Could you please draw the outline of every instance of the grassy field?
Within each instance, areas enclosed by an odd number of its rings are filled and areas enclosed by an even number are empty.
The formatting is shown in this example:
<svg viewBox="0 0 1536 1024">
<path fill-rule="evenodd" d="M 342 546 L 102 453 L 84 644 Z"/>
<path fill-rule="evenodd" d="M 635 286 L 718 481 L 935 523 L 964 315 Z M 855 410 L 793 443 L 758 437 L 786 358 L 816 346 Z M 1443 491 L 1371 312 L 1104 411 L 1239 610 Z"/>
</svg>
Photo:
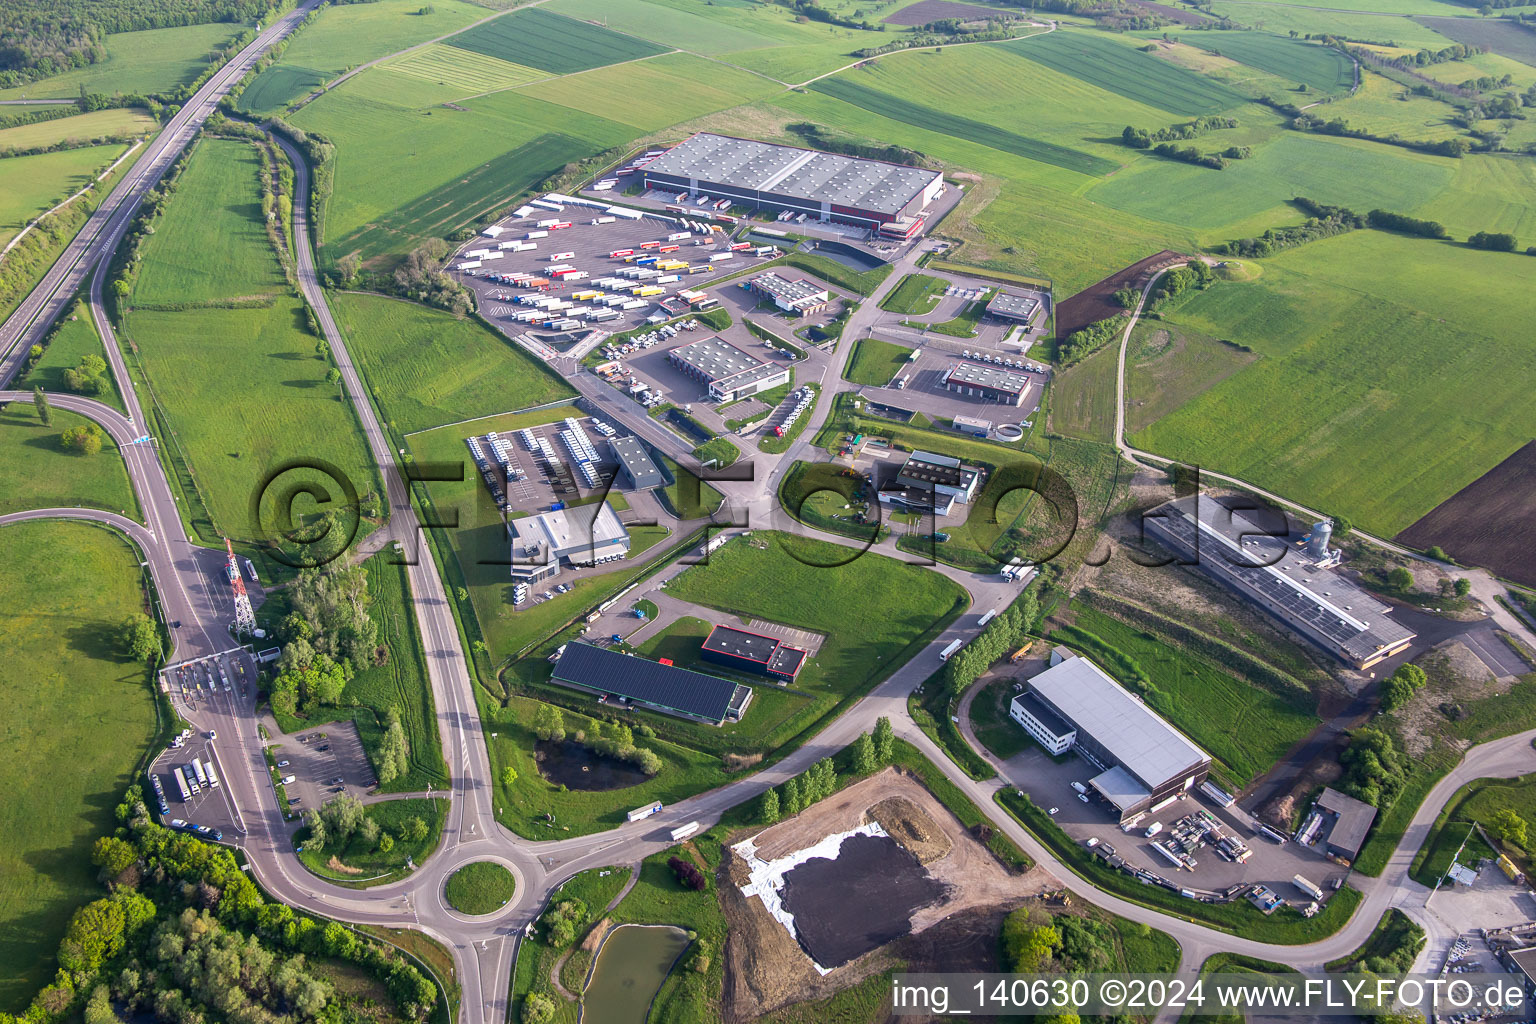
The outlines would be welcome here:
<svg viewBox="0 0 1536 1024">
<path fill-rule="evenodd" d="M 998 126 L 956 114 L 951 110 L 930 106 L 853 81 L 851 77 L 844 75 L 821 79 L 812 85 L 813 90 L 884 118 L 947 135 L 1006 153 L 1087 175 L 1102 176 L 1116 169 L 1114 162 L 1071 147 L 1016 133 Z"/>
<path fill-rule="evenodd" d="M 1220 113 L 1247 102 L 1244 96 L 1206 77 L 1157 59 L 1132 47 L 1129 42 L 1101 34 L 1067 29 L 997 45 L 1055 71 L 1079 78 L 1109 92 L 1185 117 Z M 1223 42 L 1233 33 L 1222 33 Z"/>
<path fill-rule="evenodd" d="M 908 358 L 913 349 L 872 338 L 865 338 L 855 342 L 844 376 L 847 380 L 861 384 L 882 387 L 888 384 L 896 375 L 909 365 Z"/>
<path fill-rule="evenodd" d="M 1116 393 L 1115 377 L 1118 365 L 1118 344 L 1112 343 L 1074 366 L 1057 373 L 1051 383 L 1051 400 L 1048 416 L 1052 429 L 1069 436 L 1107 443 L 1113 441 Z"/>
<path fill-rule="evenodd" d="M 325 214 L 323 242 L 333 255 L 359 250 L 365 257 L 409 251 L 422 237 L 440 237 L 475 221 L 570 162 L 630 139 L 634 128 L 509 90 L 461 102 L 464 110 L 445 109 L 440 104 L 463 94 L 380 66 L 342 84 L 294 115 L 298 126 L 323 133 L 337 145 L 335 192 Z"/>
<path fill-rule="evenodd" d="M 266 69 L 242 91 L 236 105 L 240 112 L 259 114 L 278 112 L 291 103 L 316 90 L 333 76 L 322 70 L 298 66 L 284 60 Z M 330 7 L 325 10 L 348 10 L 362 5 L 349 5 L 344 7 Z"/>
<path fill-rule="evenodd" d="M 945 280 L 927 275 L 915 273 L 905 276 L 880 303 L 880 308 L 896 313 L 924 315 L 933 311 L 949 284 Z"/>
<path fill-rule="evenodd" d="M 1470 826 L 1475 821 L 1489 829 L 1497 812 L 1511 809 L 1530 825 L 1536 822 L 1536 775 L 1515 779 L 1482 779 L 1466 785 L 1453 796 L 1437 819 L 1412 866 L 1411 876 L 1427 885 L 1434 885 L 1449 867 L 1464 839 L 1467 845 L 1460 858 L 1462 863 L 1474 866 L 1481 857 L 1496 858 L 1500 851 L 1490 848 Z M 1528 870 L 1536 848 L 1536 841 L 1529 841 L 1525 847 L 1507 843 L 1509 852 Z"/>
<path fill-rule="evenodd" d="M 10 241 L 26 224 L 87 184 L 125 151 L 125 146 L 110 144 L 0 160 L 0 245 Z"/>
<path fill-rule="evenodd" d="M 388 648 L 389 656 L 385 665 L 369 665 L 359 669 L 343 690 L 341 707 L 322 709 L 323 713 L 301 720 L 300 731 L 329 721 L 354 720 L 366 752 L 374 762 L 384 735 L 389 709 L 397 709 L 405 729 L 409 751 L 408 773 L 380 787 L 382 792 L 408 792 L 424 790 L 429 784 L 442 788 L 448 781 L 422 643 L 409 599 L 406 566 L 389 564 L 393 553 L 383 551 L 364 562 L 369 575 L 370 615 L 379 626 L 379 642 Z M 280 592 L 262 617 L 274 621 L 289 610 Z"/>
<path fill-rule="evenodd" d="M 90 423 L 88 419 L 60 409 L 52 409 L 52 426 L 42 426 L 30 401 L 18 401 L 0 411 L 0 448 L 7 454 L 0 461 L 0 515 L 36 508 L 79 506 L 123 513 L 136 520 L 141 518 L 118 448 L 109 436 L 104 437 L 102 451 L 94 455 L 81 455 L 64 448 L 60 436 L 63 431 Z"/>
<path fill-rule="evenodd" d="M 451 46 L 484 54 L 514 63 L 560 74 L 565 74 L 663 53 L 667 48 L 540 9 L 527 9 L 487 22 L 450 38 L 446 42 Z"/>
<path fill-rule="evenodd" d="M 408 862 L 413 861 L 418 867 L 437 849 L 449 808 L 448 799 L 403 798 L 367 805 L 366 815 L 394 840 L 391 850 L 385 853 L 355 834 L 344 847 L 333 843 L 322 849 L 304 849 L 298 857 L 310 871 L 320 877 L 357 888 L 365 888 L 390 882 L 409 874 Z M 412 841 L 402 838 L 401 829 L 411 818 L 420 817 L 429 829 L 423 841 Z M 300 842 L 307 838 L 307 829 L 294 836 Z M 340 862 L 341 868 L 332 865 L 332 860 Z"/>
<path fill-rule="evenodd" d="M 330 363 L 316 355 L 316 338 L 306 329 L 304 305 L 288 291 L 260 220 L 254 150 L 244 143 L 211 139 L 198 146 L 163 220 L 147 244 L 124 333 L 138 348 L 140 364 L 150 380 L 152 404 L 165 412 L 155 426 L 164 444 L 182 453 L 217 529 L 239 541 L 263 537 L 265 529 L 252 517 L 251 504 L 275 473 L 288 481 L 319 481 L 337 501 L 335 473 L 348 477 L 359 494 L 380 488 L 353 414 L 325 378 Z M 143 309 L 144 304 L 248 298 L 255 300 L 243 309 L 205 308 L 160 311 Z M 333 464 L 335 472 L 293 468 L 295 461 Z M 317 507 L 306 499 L 293 506 L 297 515 Z M 263 517 L 274 513 L 271 503 L 263 505 Z"/>
<path fill-rule="evenodd" d="M 105 350 L 87 310 L 78 304 L 64 316 L 58 330 L 48 344 L 43 355 L 17 386 L 28 388 L 39 386 L 49 392 L 68 392 L 63 371 L 76 367 L 85 355 L 94 355 L 105 358 Z M 126 411 L 116 384 L 109 374 L 110 387 L 108 391 L 91 397 L 120 411 Z"/>
<path fill-rule="evenodd" d="M 1228 781 L 1240 788 L 1268 770 L 1294 745 L 1315 729 L 1319 721 L 1300 694 L 1288 701 L 1277 695 L 1235 679 L 1219 667 L 1155 634 L 1098 611 L 1073 605 L 1073 625 L 1139 664 L 1155 689 L 1142 694 L 1147 703 L 1218 760 Z M 1113 675 L 1115 666 L 1099 656 L 1098 645 L 1088 640 L 1084 653 Z M 1052 636 L 1074 645 L 1086 642 L 1080 634 L 1067 629 Z M 1134 685 L 1135 680 L 1121 679 L 1126 685 Z"/>
<path fill-rule="evenodd" d="M 1187 39 L 1218 54 L 1324 93 L 1346 92 L 1353 84 L 1352 60 L 1339 51 L 1320 44 L 1262 32 L 1242 32 L 1228 31 L 1209 37 L 1191 35 Z"/>
<path fill-rule="evenodd" d="M 55 98 L 77 98 L 81 92 L 111 94 L 145 94 L 159 92 L 193 81 L 206 66 L 212 49 L 222 49 L 247 23 L 214 22 L 205 24 L 112 34 L 105 37 L 106 60 L 22 86 L 0 90 L 0 99 Z"/>
<path fill-rule="evenodd" d="M 475 318 L 457 319 L 443 311 L 379 296 L 359 293 L 338 293 L 331 305 L 389 425 L 401 433 L 420 431 L 450 422 L 538 405 L 575 395 L 572 390 L 522 349 Z"/>
<path fill-rule="evenodd" d="M 511 63 L 505 60 L 441 43 L 432 43 L 390 61 L 385 65 L 389 70 L 455 89 L 466 95 L 514 87 L 547 77 L 548 72 Z"/>
<path fill-rule="evenodd" d="M 490 914 L 501 908 L 515 894 L 515 881 L 510 871 L 500 864 L 488 861 L 478 861 L 467 865 L 454 873 L 446 884 L 444 894 L 449 905 L 462 913 L 474 915 Z"/>
<path fill-rule="evenodd" d="M 1145 429 L 1170 412 L 1208 390 L 1252 363 L 1255 356 L 1192 328 L 1165 322 L 1141 321 L 1133 331 L 1127 351 L 1127 431 L 1134 432 Z M 1115 352 L 1108 350 L 1081 364 L 1101 360 L 1114 361 Z M 1110 377 L 1110 420 L 1113 416 L 1113 381 Z"/>
<path fill-rule="evenodd" d="M 157 122 L 144 110 L 137 108 L 110 108 L 92 112 L 0 130 L 0 151 L 8 148 L 23 149 L 51 145 L 70 140 L 86 140 L 115 135 L 141 135 L 150 133 L 157 128 Z"/>
<path fill-rule="evenodd" d="M 1199 294 L 1178 310 L 1172 320 L 1253 348 L 1262 358 L 1132 437 L 1136 445 L 1248 479 L 1309 505 L 1349 515 L 1362 527 L 1383 536 L 1397 533 L 1530 439 L 1517 426 L 1525 399 L 1522 382 L 1536 372 L 1536 354 L 1501 341 L 1521 327 L 1507 295 L 1536 282 L 1536 261 L 1364 230 L 1306 246 L 1266 261 L 1262 277 L 1248 283 L 1226 283 Z"/>
<path fill-rule="evenodd" d="M 997 757 L 1007 759 L 1017 755 L 1033 745 L 1030 735 L 1009 717 L 1009 705 L 1015 694 L 1013 678 L 1003 676 L 984 686 L 973 700 L 970 710 L 970 719 L 974 733 L 983 746 Z"/>
<path fill-rule="evenodd" d="M 745 103 L 779 91 L 778 85 L 760 76 L 710 61 L 693 54 L 673 53 L 638 62 L 592 70 L 530 85 L 520 90 L 524 94 L 565 106 L 592 112 L 647 132 Z"/>
<path fill-rule="evenodd" d="M 0 820 L 9 838 L 0 853 L 0 962 L 12 965 L 0 975 L 0 1010 L 21 1013 L 35 991 L 53 977 L 55 949 L 76 906 L 102 895 L 90 857 L 90 844 L 113 827 L 112 809 L 157 727 L 147 670 L 122 658 L 115 634 L 124 618 L 144 606 L 136 553 L 111 532 L 82 523 L 24 523 L 0 528 L 0 641 L 9 655 L 0 669 L 0 690 L 6 709 L 0 763 L 8 797 L 0 807 Z"/>
</svg>

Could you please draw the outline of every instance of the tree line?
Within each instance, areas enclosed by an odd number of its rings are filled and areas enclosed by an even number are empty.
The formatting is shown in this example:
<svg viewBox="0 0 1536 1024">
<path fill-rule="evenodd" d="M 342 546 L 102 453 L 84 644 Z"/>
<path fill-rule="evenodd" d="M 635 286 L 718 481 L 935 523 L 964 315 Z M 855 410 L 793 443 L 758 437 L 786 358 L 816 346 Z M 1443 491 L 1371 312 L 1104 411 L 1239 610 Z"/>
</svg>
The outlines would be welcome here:
<svg viewBox="0 0 1536 1024">
<path fill-rule="evenodd" d="M 596 719 L 591 734 L 582 729 L 567 733 L 562 710 L 554 705 L 541 702 L 535 714 L 531 729 L 541 741 L 558 743 L 568 739 L 599 754 L 632 763 L 647 775 L 656 775 L 662 766 L 662 759 L 653 749 L 636 747 L 633 728 L 621 722 L 606 722 Z M 639 727 L 643 736 L 654 737 L 654 730 L 643 724 Z M 515 774 L 507 783 L 515 780 Z"/>
<path fill-rule="evenodd" d="M 759 801 L 758 816 L 763 823 L 771 824 L 786 816 L 797 814 L 839 790 L 838 773 L 832 758 L 828 757 L 815 762 L 807 771 L 765 791 Z M 854 775 L 865 775 L 893 762 L 895 737 L 889 717 L 881 716 L 876 722 L 872 733 L 861 733 L 851 746 L 851 765 Z"/>
<path fill-rule="evenodd" d="M 133 785 L 116 809 L 114 830 L 96 839 L 91 858 L 108 893 L 73 913 L 57 951 L 58 973 L 20 1016 L 0 1012 L 0 1024 L 44 1024 L 83 1019 L 86 1024 L 108 1024 L 151 1016 L 175 1024 L 227 1021 L 237 1024 L 355 1020 L 359 1005 L 307 966 L 312 957 L 346 960 L 384 985 L 405 1021 L 424 1022 L 438 1003 L 437 986 L 398 951 L 361 936 L 337 922 L 323 922 L 268 900 L 240 867 L 232 851 L 159 825 L 151 817 L 140 785 Z"/>
</svg>

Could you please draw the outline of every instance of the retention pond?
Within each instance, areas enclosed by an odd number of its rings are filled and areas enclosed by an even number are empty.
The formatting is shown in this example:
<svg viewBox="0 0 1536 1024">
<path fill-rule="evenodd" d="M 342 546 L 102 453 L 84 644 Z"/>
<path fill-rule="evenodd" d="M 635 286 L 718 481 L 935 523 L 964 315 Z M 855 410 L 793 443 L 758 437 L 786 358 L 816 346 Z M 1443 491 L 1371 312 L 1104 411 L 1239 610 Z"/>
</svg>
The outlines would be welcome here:
<svg viewBox="0 0 1536 1024">
<path fill-rule="evenodd" d="M 603 941 L 584 992 L 580 1019 L 583 1024 L 645 1024 L 653 1001 L 662 983 L 689 942 L 686 932 L 673 926 L 623 925 L 610 932 Z"/>
<path fill-rule="evenodd" d="M 549 782 L 577 791 L 600 791 L 631 787 L 647 780 L 648 776 L 636 766 L 626 761 L 601 754 L 571 740 L 558 741 L 539 741 L 535 747 L 535 758 L 539 773 Z"/>
</svg>

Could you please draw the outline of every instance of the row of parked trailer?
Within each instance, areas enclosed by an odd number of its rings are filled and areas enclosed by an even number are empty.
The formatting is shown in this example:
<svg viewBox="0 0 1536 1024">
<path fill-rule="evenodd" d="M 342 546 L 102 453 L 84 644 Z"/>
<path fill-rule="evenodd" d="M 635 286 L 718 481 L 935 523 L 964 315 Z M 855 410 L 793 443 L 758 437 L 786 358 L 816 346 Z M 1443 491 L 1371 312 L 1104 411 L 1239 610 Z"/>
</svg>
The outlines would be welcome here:
<svg viewBox="0 0 1536 1024">
<path fill-rule="evenodd" d="M 786 400 L 786 404 L 792 403 L 781 422 L 773 427 L 772 431 L 776 437 L 782 437 L 787 433 L 810 406 L 814 399 L 814 393 L 808 385 L 802 385 L 789 395 Z"/>
<path fill-rule="evenodd" d="M 474 436 L 466 438 L 466 444 L 474 461 L 498 507 L 506 509 L 508 504 L 502 481 L 516 481 L 524 479 L 524 474 L 509 443 L 493 430 L 482 437 Z M 486 456 L 487 448 L 495 460 L 495 464 Z M 496 467 L 498 463 L 502 470 L 498 473 Z"/>
<path fill-rule="evenodd" d="M 597 472 L 598 454 L 586 434 L 579 419 L 572 417 L 568 417 L 564 420 L 565 426 L 560 435 L 579 473 L 588 487 L 597 487 L 601 481 Z"/>
<path fill-rule="evenodd" d="M 211 761 L 205 762 L 198 758 L 193 758 L 188 764 L 178 765 L 173 768 L 171 774 L 178 787 L 182 802 L 189 802 L 193 796 L 199 794 L 204 790 L 216 789 L 220 784 L 217 773 Z"/>
<path fill-rule="evenodd" d="M 978 351 L 963 350 L 963 358 L 985 363 L 1023 370 L 1028 370 L 1038 372 L 1046 372 L 1046 367 L 1021 359 L 1013 359 L 990 353 Z"/>
</svg>

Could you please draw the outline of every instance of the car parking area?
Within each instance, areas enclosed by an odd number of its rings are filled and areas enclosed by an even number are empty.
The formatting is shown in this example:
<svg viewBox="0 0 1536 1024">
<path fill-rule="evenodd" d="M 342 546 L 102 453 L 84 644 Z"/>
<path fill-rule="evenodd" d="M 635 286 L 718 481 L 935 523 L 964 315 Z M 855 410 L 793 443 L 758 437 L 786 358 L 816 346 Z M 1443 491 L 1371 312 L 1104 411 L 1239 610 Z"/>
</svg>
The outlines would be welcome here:
<svg viewBox="0 0 1536 1024">
<path fill-rule="evenodd" d="M 822 634 L 765 620 L 752 619 L 746 624 L 748 629 L 775 637 L 786 643 L 806 650 L 810 657 L 815 657 L 825 639 Z"/>
<path fill-rule="evenodd" d="M 285 792 L 295 813 L 317 807 L 340 793 L 359 797 L 377 787 L 377 780 L 365 753 L 355 723 L 343 720 L 283 737 L 269 744 L 277 765 L 276 771 L 279 781 L 292 777 L 293 782 L 284 782 Z"/>
</svg>

